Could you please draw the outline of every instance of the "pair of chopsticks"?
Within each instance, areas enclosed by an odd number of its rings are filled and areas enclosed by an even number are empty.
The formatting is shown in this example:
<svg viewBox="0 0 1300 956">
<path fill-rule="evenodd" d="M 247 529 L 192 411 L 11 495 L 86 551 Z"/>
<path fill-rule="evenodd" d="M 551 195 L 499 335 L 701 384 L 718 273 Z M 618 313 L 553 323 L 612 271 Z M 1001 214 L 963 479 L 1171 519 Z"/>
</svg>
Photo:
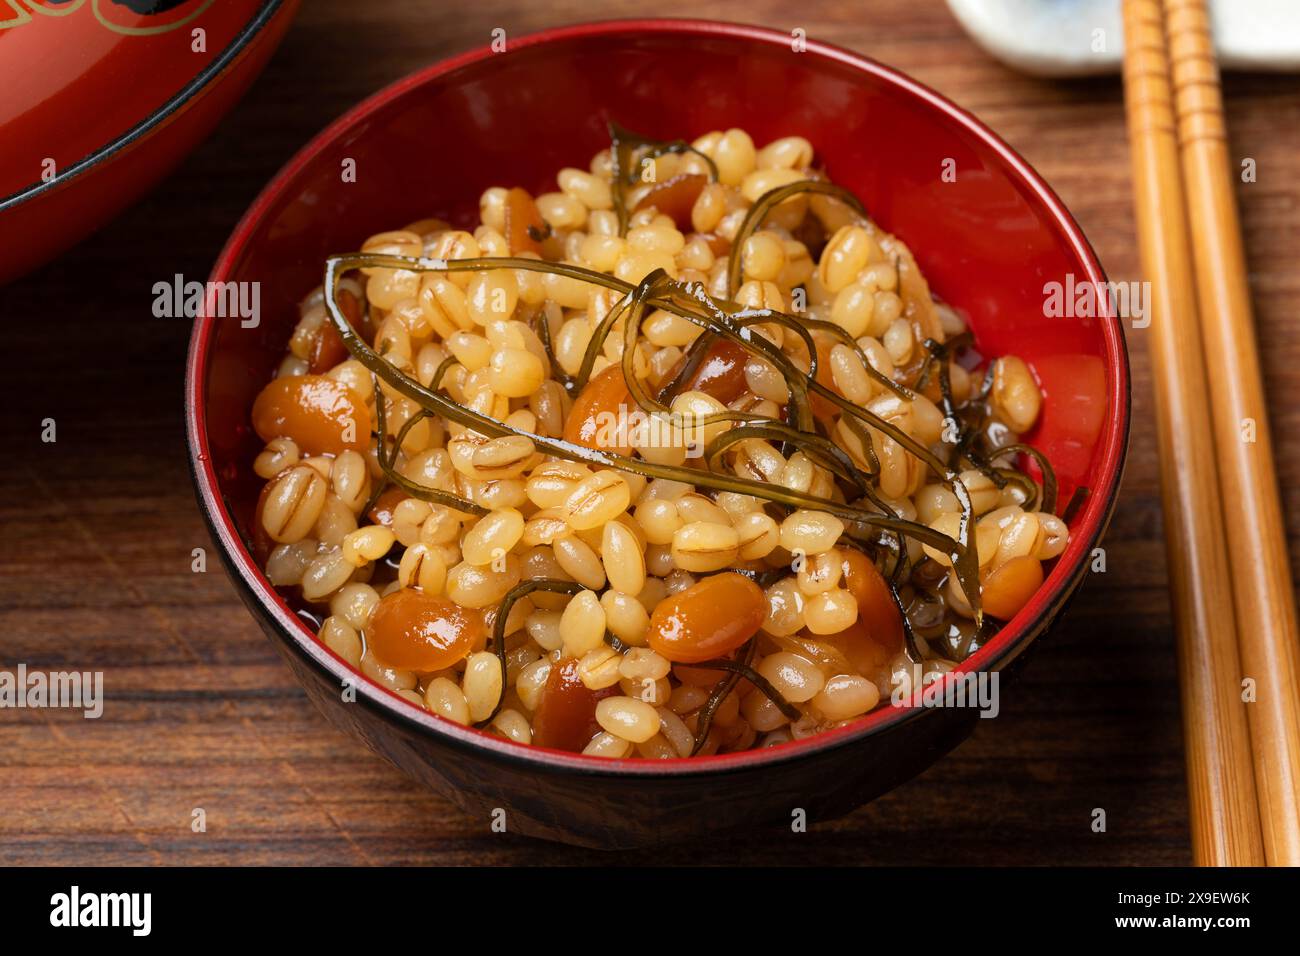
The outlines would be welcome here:
<svg viewBox="0 0 1300 956">
<path fill-rule="evenodd" d="M 1154 373 L 1163 506 L 1176 623 L 1194 856 L 1198 865 L 1300 865 L 1300 667 L 1295 606 L 1233 186 L 1237 166 L 1228 156 L 1221 89 L 1205 0 L 1123 0 L 1125 40 L 1124 80 L 1142 265 L 1152 287 L 1151 356 Z"/>
</svg>

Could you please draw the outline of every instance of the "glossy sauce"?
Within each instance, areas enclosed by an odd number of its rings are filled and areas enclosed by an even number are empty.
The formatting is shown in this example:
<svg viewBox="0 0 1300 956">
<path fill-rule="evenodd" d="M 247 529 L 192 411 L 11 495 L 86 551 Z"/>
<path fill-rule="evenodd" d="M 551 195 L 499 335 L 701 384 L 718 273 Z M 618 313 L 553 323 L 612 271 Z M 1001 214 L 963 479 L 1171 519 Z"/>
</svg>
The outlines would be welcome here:
<svg viewBox="0 0 1300 956">
<path fill-rule="evenodd" d="M 838 651 L 858 673 L 869 677 L 886 666 L 897 650 L 888 650 L 871 635 L 860 618 L 844 630 L 831 635 L 816 636 L 800 633 L 802 639 L 819 641 L 829 645 Z"/>
<path fill-rule="evenodd" d="M 690 174 L 684 173 L 655 184 L 637 203 L 633 212 L 652 206 L 661 214 L 672 218 L 679 229 L 685 233 L 690 231 L 692 210 L 701 192 L 708 181 L 708 177 L 700 174 Z"/>
<path fill-rule="evenodd" d="M 830 356 L 831 350 L 835 342 L 825 335 L 814 334 L 813 338 L 817 353 L 817 371 L 815 377 L 817 383 L 835 392 Z M 810 394 L 810 405 L 814 417 L 820 419 L 829 419 L 840 412 L 840 408 L 829 400 L 820 395 Z"/>
<path fill-rule="evenodd" d="M 742 346 L 728 339 L 717 339 L 711 343 L 693 374 L 674 391 L 679 394 L 689 391 L 700 391 L 708 394 L 725 404 L 729 404 L 748 390 L 744 370 L 750 354 Z M 687 357 L 683 356 L 664 379 L 666 384 L 674 381 L 684 365 Z"/>
<path fill-rule="evenodd" d="M 346 359 L 348 352 L 338 331 L 330 319 L 325 319 L 312 339 L 308 358 L 309 364 L 309 372 L 313 374 L 323 374 Z M 351 325 L 360 332 L 359 324 L 364 316 L 357 298 L 348 289 L 339 289 L 336 297 L 340 310 Z"/>
<path fill-rule="evenodd" d="M 758 631 L 766 615 L 766 599 L 762 590 L 746 577 L 732 571 L 710 576 L 659 603 L 651 615 L 647 638 L 650 647 L 673 663 L 692 664 L 724 656 L 742 645 Z"/>
<path fill-rule="evenodd" d="M 346 385 L 322 375 L 281 376 L 267 384 L 255 400 L 252 413 L 254 429 L 264 442 L 282 436 L 292 439 L 303 455 L 336 454 L 347 449 L 365 451 L 371 438 L 371 416 L 366 404 Z"/>
<path fill-rule="evenodd" d="M 381 493 L 367 513 L 367 515 L 373 523 L 392 528 L 394 511 L 399 503 L 410 496 L 400 488 L 390 487 Z"/>
<path fill-rule="evenodd" d="M 595 714 L 598 700 L 620 693 L 617 686 L 601 691 L 593 691 L 584 685 L 579 677 L 578 662 L 575 658 L 567 658 L 552 665 L 532 722 L 532 744 L 537 746 L 580 753 L 600 730 Z"/>
<path fill-rule="evenodd" d="M 636 407 L 628 388 L 620 365 L 612 365 L 591 378 L 575 401 L 566 421 L 563 438 L 567 441 L 594 449 L 599 448 L 625 455 L 631 454 L 631 445 L 601 444 L 602 430 L 608 435 L 617 434 L 609 424 L 628 420 Z"/>
<path fill-rule="evenodd" d="M 541 243 L 534 235 L 544 235 L 547 231 L 545 222 L 540 214 L 532 197 L 526 190 L 516 187 L 507 191 L 505 202 L 505 236 L 512 256 L 525 252 L 541 254 Z"/>
<path fill-rule="evenodd" d="M 426 672 L 444 669 L 464 658 L 483 636 L 484 626 L 479 612 L 466 609 L 443 597 L 425 594 L 417 589 L 403 588 L 382 598 L 375 607 L 365 630 L 368 649 L 383 662 L 393 667 Z"/>
<path fill-rule="evenodd" d="M 1043 583 L 1044 577 L 1041 563 L 1033 556 L 1018 556 L 1007 561 L 990 574 L 982 585 L 981 594 L 983 610 L 986 614 L 1003 621 L 1009 620 L 1024 606 Z"/>
<path fill-rule="evenodd" d="M 901 615 L 884 578 L 875 566 L 865 555 L 853 548 L 844 548 L 842 566 L 845 587 L 856 600 L 859 612 L 859 621 L 871 639 L 891 653 L 902 650 L 904 637 Z"/>
</svg>

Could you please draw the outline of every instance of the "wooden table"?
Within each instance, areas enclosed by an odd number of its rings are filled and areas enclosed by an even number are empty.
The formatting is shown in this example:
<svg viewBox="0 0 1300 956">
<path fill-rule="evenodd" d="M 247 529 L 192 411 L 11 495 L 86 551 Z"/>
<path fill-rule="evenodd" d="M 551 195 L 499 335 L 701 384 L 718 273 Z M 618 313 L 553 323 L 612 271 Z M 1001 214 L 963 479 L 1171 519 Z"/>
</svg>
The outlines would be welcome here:
<svg viewBox="0 0 1300 956">
<path fill-rule="evenodd" d="M 181 378 L 189 323 L 151 317 L 152 283 L 177 273 L 202 278 L 236 220 L 264 182 L 312 134 L 357 100 L 419 66 L 488 41 L 495 26 L 515 35 L 580 19 L 637 15 L 645 3 L 593 0 L 356 3 L 310 0 L 265 74 L 216 134 L 151 196 L 70 254 L 1 291 L 4 466 L 0 474 L 0 665 L 104 670 L 109 700 L 97 722 L 63 711 L 0 711 L 0 863 L 335 864 L 368 863 L 1067 863 L 1178 864 L 1190 861 L 1178 709 L 1144 332 L 1129 333 L 1134 369 L 1133 437 L 1122 499 L 1106 542 L 1107 562 L 1005 697 L 1002 715 L 923 776 L 843 820 L 796 835 L 781 829 L 614 857 L 493 833 L 417 787 L 315 713 L 237 598 L 212 553 L 207 573 L 192 573 L 192 548 L 211 548 L 190 489 L 181 416 Z M 967 39 L 939 0 L 808 0 L 794 21 L 777 0 L 659 0 L 655 13 L 759 21 L 852 47 L 905 70 L 980 115 L 1040 170 L 1078 217 L 1114 279 L 1135 279 L 1137 266 L 1120 87 L 1116 79 L 1050 83 L 1018 76 L 990 59 Z M 1257 160 L 1258 183 L 1239 186 L 1293 549 L 1300 477 L 1300 337 L 1294 331 L 1300 249 L 1300 77 L 1234 76 L 1226 88 L 1234 155 Z M 1093 808 L 1106 810 L 1107 832 L 1092 832 Z M 57 422 L 57 442 L 40 441 L 45 418 Z M 206 811 L 206 833 L 191 829 L 194 808 Z"/>
</svg>

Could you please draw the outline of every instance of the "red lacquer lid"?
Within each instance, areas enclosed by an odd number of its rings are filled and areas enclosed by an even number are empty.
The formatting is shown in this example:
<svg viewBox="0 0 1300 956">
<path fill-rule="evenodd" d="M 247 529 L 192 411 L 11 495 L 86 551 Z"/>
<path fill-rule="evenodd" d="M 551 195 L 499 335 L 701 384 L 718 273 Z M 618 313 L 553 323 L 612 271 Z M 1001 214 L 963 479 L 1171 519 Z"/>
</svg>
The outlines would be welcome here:
<svg viewBox="0 0 1300 956">
<path fill-rule="evenodd" d="M 200 88 L 225 52 L 281 4 L 276 0 L 0 0 L 0 199 L 0 203 L 65 175 L 142 132 L 168 103 Z"/>
</svg>

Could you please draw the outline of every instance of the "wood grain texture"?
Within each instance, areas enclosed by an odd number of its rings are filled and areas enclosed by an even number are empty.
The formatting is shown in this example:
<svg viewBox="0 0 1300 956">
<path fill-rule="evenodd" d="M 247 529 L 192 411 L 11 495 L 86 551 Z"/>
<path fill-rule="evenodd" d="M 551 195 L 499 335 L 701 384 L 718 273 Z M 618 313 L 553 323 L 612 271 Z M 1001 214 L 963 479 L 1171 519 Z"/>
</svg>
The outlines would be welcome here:
<svg viewBox="0 0 1300 956">
<path fill-rule="evenodd" d="M 1246 173 L 1229 155 L 1220 86 L 1204 0 L 1163 0 L 1187 209 L 1199 292 L 1199 311 L 1212 403 L 1219 476 L 1230 558 L 1242 673 L 1256 681 L 1257 695 L 1248 712 L 1264 845 L 1269 865 L 1300 866 L 1300 649 L 1293 586 L 1281 524 L 1271 431 L 1268 421 L 1233 183 Z"/>
<path fill-rule="evenodd" d="M 1135 207 L 1143 275 L 1151 283 L 1150 348 L 1168 558 L 1178 650 L 1193 853 L 1197 865 L 1261 866 L 1264 862 L 1246 705 L 1240 698 L 1241 667 L 1210 407 L 1211 403 L 1197 312 L 1196 293 L 1160 0 L 1124 0 L 1124 83 L 1134 181 Z"/>
<path fill-rule="evenodd" d="M 1106 541 L 1107 571 L 1092 576 L 1059 627 L 1040 643 L 1022 678 L 1006 689 L 1002 714 L 922 777 L 842 820 L 797 835 L 778 829 L 614 857 L 497 834 L 413 785 L 313 712 L 212 558 L 207 574 L 191 574 L 191 548 L 211 546 L 193 500 L 186 464 L 180 402 L 188 322 L 151 317 L 152 283 L 179 273 L 202 279 L 239 216 L 269 177 L 304 141 L 350 105 L 410 70 L 487 41 L 494 26 L 516 35 L 553 24 L 645 13 L 644 2 L 492 0 L 372 4 L 312 0 L 249 95 L 212 138 L 151 196 L 63 259 L 0 291 L 0 315 L 8 340 L 0 353 L 0 373 L 9 390 L 0 429 L 6 452 L 0 481 L 0 664 L 104 669 L 109 700 L 103 719 L 88 722 L 66 712 L 0 711 L 0 863 L 895 863 L 1188 863 L 1190 854 L 1173 640 L 1157 482 L 1146 331 L 1133 331 L 1134 429 L 1122 499 Z M 991 125 L 1043 173 L 1081 222 L 1114 280 L 1138 277 L 1121 89 L 1117 78 L 1053 84 L 1016 75 L 977 50 L 937 0 L 808 0 L 794 18 L 778 0 L 660 0 L 654 13 L 761 22 L 849 46 L 892 64 L 950 96 Z M 1300 77 L 1228 77 L 1225 83 L 1232 155 L 1257 159 L 1259 182 L 1238 187 L 1292 559 L 1300 546 L 1299 345 L 1293 305 L 1298 299 Z M 40 421 L 58 422 L 58 442 L 40 442 Z M 207 833 L 190 832 L 194 807 L 207 810 Z M 1091 831 L 1094 807 L 1107 812 L 1107 832 Z"/>
</svg>

